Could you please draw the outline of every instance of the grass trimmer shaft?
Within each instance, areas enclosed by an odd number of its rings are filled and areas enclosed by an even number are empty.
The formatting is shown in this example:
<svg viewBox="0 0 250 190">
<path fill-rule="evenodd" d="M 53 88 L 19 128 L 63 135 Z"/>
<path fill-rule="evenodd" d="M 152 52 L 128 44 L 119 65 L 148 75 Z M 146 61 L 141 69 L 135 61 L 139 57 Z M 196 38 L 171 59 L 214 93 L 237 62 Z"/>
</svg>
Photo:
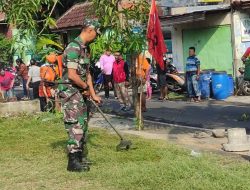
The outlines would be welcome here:
<svg viewBox="0 0 250 190">
<path fill-rule="evenodd" d="M 120 143 L 116 146 L 116 150 L 118 151 L 125 150 L 131 149 L 130 148 L 132 144 L 132 142 L 128 140 L 125 140 L 121 134 L 113 125 L 105 115 L 98 105 L 92 100 L 91 101 L 100 113 L 110 126 L 115 132 L 119 137 L 120 139 Z"/>
</svg>

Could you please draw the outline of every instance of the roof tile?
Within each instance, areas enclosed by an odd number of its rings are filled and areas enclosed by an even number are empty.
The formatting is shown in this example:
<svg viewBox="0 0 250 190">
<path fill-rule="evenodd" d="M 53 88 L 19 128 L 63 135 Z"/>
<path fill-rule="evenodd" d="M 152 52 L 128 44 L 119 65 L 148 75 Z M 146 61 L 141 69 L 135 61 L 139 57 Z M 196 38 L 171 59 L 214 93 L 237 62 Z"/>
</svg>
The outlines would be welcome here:
<svg viewBox="0 0 250 190">
<path fill-rule="evenodd" d="M 82 26 L 82 25 L 84 18 L 93 18 L 94 16 L 94 10 L 92 4 L 93 3 L 80 3 L 75 5 L 71 8 L 63 15 L 56 21 L 57 27 L 54 29 L 64 29 L 74 27 L 78 27 Z"/>
</svg>

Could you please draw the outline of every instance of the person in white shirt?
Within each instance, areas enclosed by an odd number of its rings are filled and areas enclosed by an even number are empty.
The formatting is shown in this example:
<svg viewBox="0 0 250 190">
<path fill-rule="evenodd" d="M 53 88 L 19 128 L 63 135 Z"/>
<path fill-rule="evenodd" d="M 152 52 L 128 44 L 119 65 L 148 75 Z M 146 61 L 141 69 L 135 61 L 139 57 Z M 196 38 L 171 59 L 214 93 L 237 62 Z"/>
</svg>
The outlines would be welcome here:
<svg viewBox="0 0 250 190">
<path fill-rule="evenodd" d="M 33 98 L 35 99 L 38 99 L 39 97 L 39 86 L 41 81 L 40 74 L 40 67 L 37 66 L 37 64 L 36 60 L 32 59 L 31 59 L 30 63 L 31 67 L 29 68 L 28 77 L 29 77 L 27 83 L 26 87 L 27 89 L 28 90 L 29 90 L 29 86 L 32 81 L 33 94 Z"/>
</svg>

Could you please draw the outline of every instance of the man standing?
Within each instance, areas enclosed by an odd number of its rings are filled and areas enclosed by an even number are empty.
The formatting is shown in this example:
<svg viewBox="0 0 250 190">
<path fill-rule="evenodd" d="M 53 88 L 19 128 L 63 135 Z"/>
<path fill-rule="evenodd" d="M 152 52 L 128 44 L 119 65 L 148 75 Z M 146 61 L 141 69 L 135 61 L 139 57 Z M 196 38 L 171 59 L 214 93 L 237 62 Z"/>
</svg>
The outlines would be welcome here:
<svg viewBox="0 0 250 190">
<path fill-rule="evenodd" d="M 166 57 L 164 57 L 164 63 L 163 70 L 159 65 L 159 64 L 156 65 L 157 71 L 158 80 L 158 84 L 160 89 L 160 95 L 159 100 L 164 100 L 168 99 L 168 90 L 166 78 L 167 70 L 167 66 L 168 62 L 166 61 L 168 61 Z"/>
<path fill-rule="evenodd" d="M 121 104 L 121 110 L 125 111 L 129 111 L 131 106 L 128 93 L 129 79 L 129 71 L 128 66 L 123 59 L 120 52 L 116 51 L 114 55 L 115 57 L 115 61 L 113 65 L 113 70 L 112 74 L 114 83 L 114 87 L 119 101 Z"/>
<path fill-rule="evenodd" d="M 104 55 L 102 55 L 100 59 L 100 63 L 101 69 L 104 75 L 104 84 L 105 94 L 105 98 L 108 99 L 109 97 L 109 93 L 110 85 L 112 81 L 112 77 L 111 75 L 113 67 L 113 63 L 115 62 L 115 57 L 111 54 L 111 50 L 109 49 L 107 49 Z"/>
<path fill-rule="evenodd" d="M 18 66 L 18 75 L 21 76 L 22 80 L 23 90 L 23 96 L 22 100 L 27 100 L 28 98 L 28 92 L 26 86 L 28 78 L 28 70 L 27 66 L 23 63 L 22 59 L 17 59 L 16 62 Z"/>
<path fill-rule="evenodd" d="M 80 35 L 67 46 L 64 52 L 64 68 L 66 68 L 64 72 L 63 79 L 64 84 L 60 84 L 58 87 L 59 93 L 60 98 L 61 98 L 64 115 L 64 122 L 66 130 L 68 133 L 69 137 L 67 145 L 68 151 L 68 163 L 67 170 L 75 172 L 89 171 L 89 163 L 86 159 L 87 155 L 86 144 L 88 128 L 88 112 L 86 103 L 88 96 L 93 100 L 100 104 L 101 98 L 96 95 L 93 86 L 92 82 L 92 78 L 89 71 L 89 65 L 90 61 L 88 56 L 87 49 L 86 45 L 95 39 L 97 34 L 99 31 L 98 27 L 99 23 L 93 20 L 85 20 L 82 27 Z"/>
<path fill-rule="evenodd" d="M 200 102 L 200 100 L 201 92 L 199 84 L 200 68 L 200 62 L 195 53 L 195 47 L 190 47 L 189 50 L 189 56 L 187 59 L 186 68 L 186 72 L 187 88 L 188 94 L 191 100 L 191 101 Z"/>
<path fill-rule="evenodd" d="M 33 97 L 34 99 L 38 99 L 39 97 L 39 86 L 41 81 L 40 72 L 40 67 L 37 66 L 37 64 L 36 60 L 32 59 L 31 58 L 30 64 L 31 66 L 29 70 L 28 75 L 29 78 L 28 78 L 26 86 L 27 90 L 29 90 L 29 85 L 31 81 L 32 83 L 33 93 Z"/>
</svg>

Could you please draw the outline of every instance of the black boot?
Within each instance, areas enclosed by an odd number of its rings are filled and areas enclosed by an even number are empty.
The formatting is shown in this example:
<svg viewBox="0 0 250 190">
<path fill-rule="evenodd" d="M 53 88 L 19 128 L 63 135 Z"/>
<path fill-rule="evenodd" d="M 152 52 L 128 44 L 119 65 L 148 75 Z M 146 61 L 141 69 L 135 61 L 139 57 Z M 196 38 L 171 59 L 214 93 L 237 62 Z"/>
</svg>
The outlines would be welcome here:
<svg viewBox="0 0 250 190">
<path fill-rule="evenodd" d="M 77 172 L 81 172 L 88 171 L 90 170 L 89 166 L 85 165 L 86 166 L 82 166 L 80 163 L 80 161 L 78 157 L 79 152 L 75 153 L 69 153 L 68 158 L 69 156 L 68 160 L 68 164 L 67 169 L 68 171 Z"/>
<path fill-rule="evenodd" d="M 84 154 L 83 152 L 77 152 L 77 154 L 79 161 L 82 166 L 88 165 L 92 165 L 92 161 L 91 161 L 88 159 L 87 158 Z"/>
</svg>

